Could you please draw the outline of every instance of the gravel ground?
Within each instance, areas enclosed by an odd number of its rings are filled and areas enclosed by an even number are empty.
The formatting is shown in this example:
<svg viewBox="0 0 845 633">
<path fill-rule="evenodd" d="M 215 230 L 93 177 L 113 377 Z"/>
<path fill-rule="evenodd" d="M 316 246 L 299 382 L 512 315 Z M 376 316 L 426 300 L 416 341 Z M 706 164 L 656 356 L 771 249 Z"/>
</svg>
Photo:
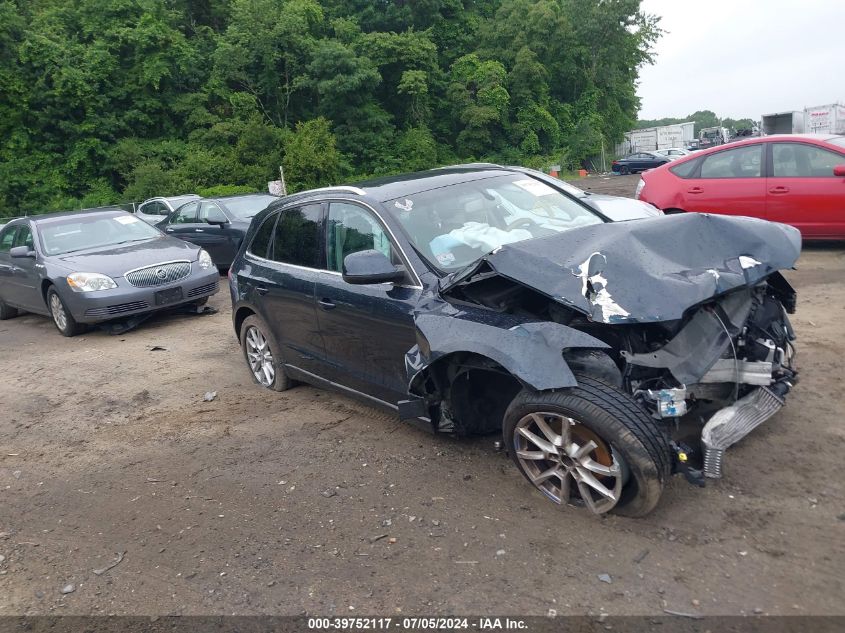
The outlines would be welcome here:
<svg viewBox="0 0 845 633">
<path fill-rule="evenodd" d="M 841 245 L 806 248 L 798 269 L 787 274 L 800 293 L 796 319 L 802 380 L 782 412 L 728 452 L 724 479 L 699 490 L 673 477 L 657 510 L 645 519 L 593 518 L 571 507 L 556 508 L 531 489 L 504 454 L 493 451 L 492 438 L 465 440 L 434 437 L 347 398 L 304 386 L 277 395 L 252 384 L 232 332 L 226 292 L 211 299 L 217 315 L 159 315 L 131 333 L 116 337 L 97 331 L 69 340 L 58 335 L 48 319 L 27 315 L 0 324 L 0 614 L 445 614 L 456 613 L 549 614 L 663 614 L 664 609 L 703 614 L 845 614 L 843 595 L 845 508 L 840 462 L 845 448 L 841 421 L 845 251 Z M 577 180 L 583 188 L 631 195 L 637 176 Z M 218 392 L 213 402 L 203 401 L 208 391 Z"/>
</svg>

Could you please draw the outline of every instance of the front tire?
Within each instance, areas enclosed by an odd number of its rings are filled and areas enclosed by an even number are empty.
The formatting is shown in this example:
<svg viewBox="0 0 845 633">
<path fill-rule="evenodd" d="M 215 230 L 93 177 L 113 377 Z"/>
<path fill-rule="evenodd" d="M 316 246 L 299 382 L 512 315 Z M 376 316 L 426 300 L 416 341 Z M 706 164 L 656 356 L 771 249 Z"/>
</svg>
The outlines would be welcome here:
<svg viewBox="0 0 845 633">
<path fill-rule="evenodd" d="M 240 343 L 247 365 L 254 381 L 262 386 L 272 390 L 281 392 L 291 388 L 293 384 L 284 371 L 278 351 L 278 347 L 268 328 L 261 318 L 256 315 L 253 315 L 244 320 L 241 329 Z"/>
<path fill-rule="evenodd" d="M 551 391 L 522 390 L 507 409 L 504 420 L 504 438 L 512 459 L 526 478 L 555 503 L 583 506 L 596 515 L 611 511 L 627 516 L 638 517 L 646 515 L 657 505 L 672 464 L 669 440 L 632 398 L 613 386 L 591 377 L 579 375 L 577 387 Z"/>
<path fill-rule="evenodd" d="M 66 337 L 72 337 L 85 332 L 85 325 L 77 323 L 59 295 L 55 288 L 51 286 L 48 290 L 46 298 L 48 307 L 50 311 L 54 323 L 61 334 Z"/>
<path fill-rule="evenodd" d="M 620 168 L 620 174 L 623 175 L 628 175 L 632 172 L 628 166 L 623 166 L 621 167 Z"/>
</svg>

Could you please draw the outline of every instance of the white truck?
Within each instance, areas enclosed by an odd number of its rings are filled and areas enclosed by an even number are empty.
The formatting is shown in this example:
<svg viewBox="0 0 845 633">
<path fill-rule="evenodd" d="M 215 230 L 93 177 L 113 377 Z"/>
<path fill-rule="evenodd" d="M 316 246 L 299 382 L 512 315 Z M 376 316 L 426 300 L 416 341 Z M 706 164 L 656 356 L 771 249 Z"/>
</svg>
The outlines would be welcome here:
<svg viewBox="0 0 845 633">
<path fill-rule="evenodd" d="M 800 111 L 787 111 L 783 112 L 762 115 L 761 131 L 763 135 L 782 134 L 797 134 L 804 133 L 805 129 L 805 119 L 804 112 Z"/>
<path fill-rule="evenodd" d="M 694 138 L 694 122 L 685 122 L 677 124 L 633 130 L 624 134 L 624 141 L 616 148 L 616 152 L 620 157 L 632 153 L 673 148 L 685 148 Z"/>
<path fill-rule="evenodd" d="M 805 118 L 805 131 L 809 133 L 830 134 L 845 134 L 845 105 L 837 103 L 832 104 L 805 108 L 804 112 Z"/>
</svg>

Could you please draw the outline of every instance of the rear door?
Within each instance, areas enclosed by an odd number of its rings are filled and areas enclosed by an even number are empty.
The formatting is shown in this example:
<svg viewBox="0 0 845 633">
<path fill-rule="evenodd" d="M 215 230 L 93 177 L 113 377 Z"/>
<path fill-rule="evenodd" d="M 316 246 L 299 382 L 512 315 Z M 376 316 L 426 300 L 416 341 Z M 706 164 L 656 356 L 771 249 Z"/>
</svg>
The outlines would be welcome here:
<svg viewBox="0 0 845 633">
<path fill-rule="evenodd" d="M 752 144 L 714 152 L 698 160 L 695 171 L 687 178 L 679 180 L 681 207 L 686 211 L 766 218 L 766 180 L 763 176 L 763 144 Z"/>
<path fill-rule="evenodd" d="M 384 252 L 396 265 L 409 266 L 401 255 L 395 240 L 377 215 L 368 208 L 351 202 L 330 202 L 325 232 L 325 271 L 318 276 L 316 285 L 317 315 L 325 348 L 330 380 L 391 404 L 407 397 L 407 379 L 404 362 L 406 353 L 416 344 L 413 313 L 421 289 L 410 274 L 404 282 L 361 285 L 346 283 L 342 277 L 343 258 L 352 253 L 372 249 Z"/>
<path fill-rule="evenodd" d="M 13 261 L 18 261 L 11 259 L 9 252 L 13 246 L 16 233 L 19 225 L 6 225 L 0 232 L 0 299 L 6 303 L 15 306 L 19 305 L 19 301 L 13 291 L 14 286 L 13 282 L 14 266 Z"/>
<path fill-rule="evenodd" d="M 845 179 L 833 175 L 833 166 L 845 164 L 845 154 L 809 143 L 795 142 L 769 142 L 770 167 L 766 190 L 767 196 L 766 200 L 767 218 L 772 221 L 787 223 L 799 229 L 805 238 L 845 238 Z"/>
<path fill-rule="evenodd" d="M 320 377 L 326 373 L 324 366 L 324 348 L 316 316 L 314 292 L 315 281 L 323 273 L 318 268 L 320 260 L 320 231 L 323 204 L 313 204 L 284 210 L 268 218 L 279 217 L 273 226 L 265 220 L 246 252 L 251 266 L 248 282 L 252 287 L 252 301 L 271 330 L 279 346 L 283 362 Z M 267 248 L 263 257 L 258 251 Z"/>
</svg>

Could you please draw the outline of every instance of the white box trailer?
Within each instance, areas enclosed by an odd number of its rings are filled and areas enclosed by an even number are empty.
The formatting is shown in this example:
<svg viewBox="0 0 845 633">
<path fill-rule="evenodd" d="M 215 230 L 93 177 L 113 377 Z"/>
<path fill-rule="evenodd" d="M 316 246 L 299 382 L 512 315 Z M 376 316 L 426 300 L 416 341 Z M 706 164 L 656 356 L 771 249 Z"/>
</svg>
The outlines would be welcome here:
<svg viewBox="0 0 845 633">
<path fill-rule="evenodd" d="M 832 104 L 805 108 L 804 112 L 805 118 L 805 131 L 809 133 L 830 134 L 845 134 L 845 106 L 838 103 Z"/>
<path fill-rule="evenodd" d="M 643 151 L 652 151 L 677 147 L 686 147 L 694 138 L 694 122 L 684 122 L 684 123 L 634 130 L 625 133 L 623 142 L 617 146 L 616 151 L 617 155 L 622 156 Z"/>
<path fill-rule="evenodd" d="M 795 134 L 804 133 L 805 129 L 804 118 L 804 112 L 800 111 L 788 111 L 762 115 L 762 120 L 761 131 L 763 135 L 782 134 Z"/>
</svg>

